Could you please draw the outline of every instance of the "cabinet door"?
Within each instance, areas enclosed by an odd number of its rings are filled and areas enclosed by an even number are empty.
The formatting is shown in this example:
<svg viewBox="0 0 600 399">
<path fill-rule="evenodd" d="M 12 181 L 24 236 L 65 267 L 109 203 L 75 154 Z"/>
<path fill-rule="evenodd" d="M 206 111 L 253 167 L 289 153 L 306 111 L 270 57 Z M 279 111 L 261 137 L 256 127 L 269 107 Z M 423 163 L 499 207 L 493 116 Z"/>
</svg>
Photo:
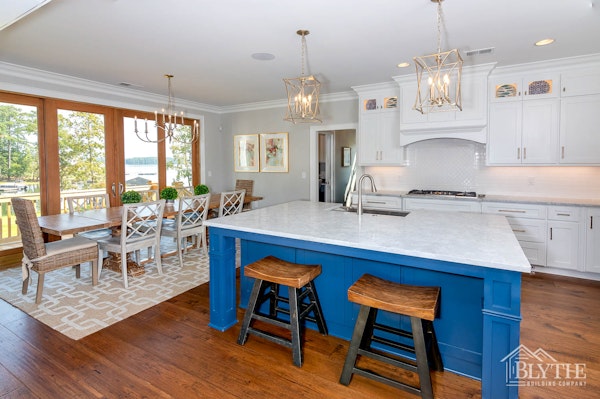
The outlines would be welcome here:
<svg viewBox="0 0 600 399">
<path fill-rule="evenodd" d="M 561 97 L 566 97 L 583 95 L 600 94 L 600 72 L 597 70 L 590 70 L 583 72 L 575 73 L 571 74 L 569 73 L 561 75 L 561 82 L 562 88 Z"/>
<path fill-rule="evenodd" d="M 544 99 L 546 100 L 523 101 L 522 120 L 522 124 L 521 157 L 522 163 L 531 164 L 540 164 L 557 163 L 558 157 L 559 111 L 560 99 Z"/>
<path fill-rule="evenodd" d="M 559 221 L 548 221 L 547 259 L 547 266 L 565 269 L 577 270 L 579 255 L 578 257 L 579 239 L 579 223 Z"/>
<path fill-rule="evenodd" d="M 522 115 L 522 102 L 516 102 L 494 103 L 490 104 L 489 115 L 487 154 L 488 164 L 521 164 L 521 137 Z"/>
<path fill-rule="evenodd" d="M 490 92 L 490 102 L 500 102 L 521 101 L 522 94 L 521 89 L 521 82 L 522 80 L 520 76 L 505 76 L 501 77 L 490 77 L 490 84 L 489 88 Z"/>
<path fill-rule="evenodd" d="M 600 163 L 600 95 L 589 95 L 583 96 L 570 97 L 561 99 L 560 136 L 560 163 L 581 164 L 589 163 L 594 164 Z"/>
<path fill-rule="evenodd" d="M 560 76 L 556 74 L 541 74 L 537 73 L 523 77 L 522 85 L 523 101 L 542 99 L 545 98 L 558 98 L 560 93 Z"/>
<path fill-rule="evenodd" d="M 588 208 L 585 222 L 586 240 L 586 262 L 585 271 L 590 272 L 600 273 L 600 208 Z"/>
<path fill-rule="evenodd" d="M 389 164 L 401 164 L 403 161 L 403 150 L 399 144 L 399 114 L 396 109 L 396 112 L 384 112 L 380 114 L 379 121 L 379 133 L 380 137 L 378 139 L 380 152 L 379 157 L 380 163 Z"/>
<path fill-rule="evenodd" d="M 359 164 L 377 164 L 379 159 L 378 121 L 380 113 L 374 112 L 370 113 L 365 111 L 360 117 L 358 145 Z"/>
</svg>

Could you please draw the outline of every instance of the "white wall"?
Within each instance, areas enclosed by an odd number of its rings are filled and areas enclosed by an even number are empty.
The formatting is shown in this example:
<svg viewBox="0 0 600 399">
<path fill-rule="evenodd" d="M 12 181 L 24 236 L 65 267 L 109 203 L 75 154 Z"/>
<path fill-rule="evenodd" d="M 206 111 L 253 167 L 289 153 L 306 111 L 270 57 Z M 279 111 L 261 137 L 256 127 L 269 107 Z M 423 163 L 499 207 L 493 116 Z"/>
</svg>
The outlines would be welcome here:
<svg viewBox="0 0 600 399">
<path fill-rule="evenodd" d="M 365 168 L 366 172 L 373 174 L 379 190 L 407 191 L 411 189 L 430 189 L 475 191 L 482 194 L 495 195 L 514 195 L 521 196 L 595 199 L 600 198 L 600 167 L 588 166 L 575 167 L 571 166 L 534 167 L 530 166 L 512 167 L 485 166 L 485 145 L 469 141 L 448 139 L 438 139 L 413 143 L 406 147 L 408 167 L 373 167 Z"/>
</svg>

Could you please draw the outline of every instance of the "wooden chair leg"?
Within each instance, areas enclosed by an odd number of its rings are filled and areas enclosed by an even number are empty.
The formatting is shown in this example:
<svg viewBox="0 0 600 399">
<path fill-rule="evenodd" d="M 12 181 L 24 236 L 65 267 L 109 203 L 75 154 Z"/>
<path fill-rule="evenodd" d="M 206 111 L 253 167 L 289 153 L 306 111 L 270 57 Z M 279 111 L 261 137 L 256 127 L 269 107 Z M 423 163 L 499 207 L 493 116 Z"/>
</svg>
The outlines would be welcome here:
<svg viewBox="0 0 600 399">
<path fill-rule="evenodd" d="M 24 281 L 23 279 L 22 288 L 22 293 L 23 295 L 27 294 L 31 276 L 31 271 L 28 267 L 27 269 L 27 276 Z"/>
<path fill-rule="evenodd" d="M 91 262 L 92 285 L 94 286 L 98 285 L 98 261 L 97 259 Z"/>
<path fill-rule="evenodd" d="M 298 301 L 298 290 L 293 287 L 288 287 L 290 317 L 290 325 L 292 348 L 293 362 L 297 367 L 301 367 L 303 362 L 302 355 L 301 337 L 299 321 L 299 313 L 300 307 Z"/>
<path fill-rule="evenodd" d="M 370 311 L 370 307 L 361 305 L 352 336 L 340 379 L 340 383 L 347 386 L 350 382 L 353 372 L 361 342 L 363 341 L 363 336 L 367 321 Z"/>
<path fill-rule="evenodd" d="M 433 393 L 430 375 L 426 345 L 424 338 L 423 328 L 423 324 L 421 319 L 417 317 L 410 317 L 414 344 L 417 366 L 417 372 L 419 376 L 419 380 L 421 392 L 421 397 L 424 399 L 433 399 Z"/>
<path fill-rule="evenodd" d="M 155 261 L 159 276 L 163 274 L 162 267 L 161 259 L 160 242 L 160 236 L 159 238 L 155 245 L 153 250 L 154 256 Z"/>
<path fill-rule="evenodd" d="M 45 273 L 38 273 L 38 280 L 35 303 L 38 304 L 41 302 L 42 296 L 43 288 Z"/>
<path fill-rule="evenodd" d="M 121 266 L 122 276 L 125 289 L 126 288 L 128 288 L 127 269 L 127 254 L 123 249 L 121 252 Z"/>
<path fill-rule="evenodd" d="M 77 279 L 79 279 L 81 276 L 81 267 L 80 267 L 81 265 L 79 264 L 74 266 L 75 270 L 75 274 Z"/>
<path fill-rule="evenodd" d="M 241 328 L 237 343 L 240 345 L 244 345 L 248 337 L 248 329 L 250 325 L 255 309 L 257 305 L 257 301 L 261 291 L 262 287 L 262 280 L 256 279 L 253 285 L 244 317 Z"/>
</svg>

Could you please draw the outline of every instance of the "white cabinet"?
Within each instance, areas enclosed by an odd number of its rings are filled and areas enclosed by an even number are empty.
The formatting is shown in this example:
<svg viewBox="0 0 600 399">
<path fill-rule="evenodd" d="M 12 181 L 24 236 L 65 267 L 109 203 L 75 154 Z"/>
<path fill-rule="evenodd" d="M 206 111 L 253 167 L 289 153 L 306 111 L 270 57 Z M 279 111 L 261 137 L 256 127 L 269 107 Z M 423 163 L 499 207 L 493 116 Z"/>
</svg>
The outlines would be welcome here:
<svg viewBox="0 0 600 399">
<path fill-rule="evenodd" d="M 587 208 L 584 226 L 586 238 L 586 254 L 585 271 L 588 272 L 600 273 L 600 207 L 593 208 Z"/>
<path fill-rule="evenodd" d="M 505 203 L 483 202 L 482 207 L 482 213 L 492 213 L 504 215 L 509 223 L 526 256 L 531 264 L 542 266 L 546 266 L 546 243 L 547 209 L 544 205 L 527 204 Z"/>
<path fill-rule="evenodd" d="M 527 101 L 545 98 L 558 98 L 560 93 L 560 75 L 556 73 L 547 73 L 541 72 L 539 73 L 533 73 L 522 75 L 508 75 L 494 76 L 490 78 L 490 84 L 491 102 Z"/>
<path fill-rule="evenodd" d="M 384 88 L 380 85 L 372 85 L 368 86 L 354 87 L 359 95 L 359 121 L 358 144 L 358 160 L 360 165 L 402 165 L 404 150 L 400 147 L 398 138 L 399 126 L 398 89 L 394 87 Z"/>
<path fill-rule="evenodd" d="M 400 145 L 405 145 L 419 141 L 435 138 L 455 138 L 472 140 L 484 144 L 487 138 L 487 78 L 494 64 L 485 64 L 471 67 L 464 67 L 461 79 L 461 93 L 462 111 L 431 112 L 424 115 L 413 109 L 417 93 L 417 84 L 415 75 L 398 76 L 394 78 L 400 87 Z"/>
<path fill-rule="evenodd" d="M 440 199 L 422 198 L 406 197 L 404 200 L 404 210 L 408 211 L 420 209 L 443 211 L 450 211 L 477 212 L 477 213 L 481 212 L 481 207 L 480 202 L 467 199 L 444 200 Z"/>
<path fill-rule="evenodd" d="M 547 266 L 564 269 L 579 270 L 579 260 L 583 255 L 581 243 L 584 241 L 580 239 L 581 231 L 581 208 L 576 207 L 554 206 L 548 206 L 548 213 L 547 259 Z"/>
<path fill-rule="evenodd" d="M 363 190 L 363 207 L 366 209 L 390 210 L 401 211 L 402 209 L 402 198 L 398 196 L 384 195 L 368 193 L 366 195 Z M 356 208 L 358 205 L 358 195 L 355 191 L 352 195 L 351 206 Z"/>
<path fill-rule="evenodd" d="M 600 164 L 600 92 L 599 94 L 568 97 L 562 97 L 561 102 L 560 137 L 560 163 L 569 164 Z"/>
<path fill-rule="evenodd" d="M 542 76 L 538 78 L 532 78 L 516 76 L 498 77 L 490 79 L 490 90 L 492 94 L 490 99 L 487 153 L 487 161 L 489 165 L 550 164 L 556 164 L 558 160 L 558 148 L 560 104 L 559 95 L 558 77 L 554 75 Z"/>
</svg>

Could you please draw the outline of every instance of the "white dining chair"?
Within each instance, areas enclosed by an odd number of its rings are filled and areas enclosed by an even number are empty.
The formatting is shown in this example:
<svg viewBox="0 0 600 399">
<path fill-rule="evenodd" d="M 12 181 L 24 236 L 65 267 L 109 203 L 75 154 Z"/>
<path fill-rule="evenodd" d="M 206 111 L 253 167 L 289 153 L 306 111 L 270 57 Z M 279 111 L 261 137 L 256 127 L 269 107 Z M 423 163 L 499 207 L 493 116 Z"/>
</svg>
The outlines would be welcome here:
<svg viewBox="0 0 600 399">
<path fill-rule="evenodd" d="M 109 196 L 106 192 L 101 194 L 94 194 L 77 196 L 67 197 L 68 210 L 70 214 L 77 212 L 82 212 L 88 210 L 102 209 L 110 206 Z M 109 238 L 112 234 L 111 229 L 98 229 L 79 233 L 76 234 L 96 241 L 100 239 Z"/>
<path fill-rule="evenodd" d="M 125 288 L 128 288 L 127 269 L 127 254 L 135 252 L 137 256 L 137 262 L 140 263 L 140 250 L 146 248 L 154 249 L 148 251 L 148 257 L 153 256 L 159 274 L 162 275 L 160 244 L 162 221 L 165 204 L 165 200 L 122 205 L 122 213 L 121 232 L 120 236 L 112 236 L 109 238 L 97 241 L 100 248 L 109 252 L 120 253 L 121 257 L 121 271 Z"/>
<path fill-rule="evenodd" d="M 224 192 L 221 193 L 219 210 L 218 217 L 226 216 L 236 214 L 242 212 L 244 202 L 245 194 L 245 190 L 234 190 L 236 191 Z"/>
<path fill-rule="evenodd" d="M 180 267 L 183 267 L 183 257 L 182 252 L 187 251 L 187 246 L 185 242 L 188 237 L 196 237 L 197 246 L 201 244 L 204 251 L 208 256 L 206 233 L 206 227 L 204 224 L 207 218 L 210 201 L 210 194 L 203 194 L 203 195 L 180 197 L 178 205 L 178 212 L 174 223 L 168 225 L 164 225 L 161 231 L 161 236 L 171 237 L 175 238 L 177 242 L 177 249 Z"/>
</svg>

